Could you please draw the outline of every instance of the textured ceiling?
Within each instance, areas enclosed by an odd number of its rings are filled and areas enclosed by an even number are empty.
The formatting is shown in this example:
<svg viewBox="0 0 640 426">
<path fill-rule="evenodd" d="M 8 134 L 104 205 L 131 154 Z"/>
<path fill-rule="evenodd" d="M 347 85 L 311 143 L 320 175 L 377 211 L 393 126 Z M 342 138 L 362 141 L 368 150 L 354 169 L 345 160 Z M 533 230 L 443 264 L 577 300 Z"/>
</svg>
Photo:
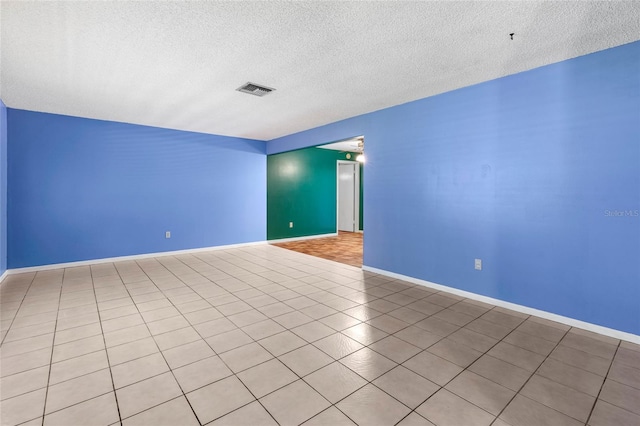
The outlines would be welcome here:
<svg viewBox="0 0 640 426">
<path fill-rule="evenodd" d="M 358 152 L 363 152 L 364 147 L 360 145 L 360 139 L 354 138 L 356 139 L 351 139 L 332 143 L 319 146 L 316 148 L 321 148 L 325 149 L 341 151 Z"/>
<path fill-rule="evenodd" d="M 0 2 L 1 21 L 0 96 L 8 107 L 266 140 L 346 118 L 567 59 L 640 39 L 640 2 L 261 2 Z M 278 89 L 262 98 L 241 93 L 234 89 L 249 81 Z"/>
</svg>

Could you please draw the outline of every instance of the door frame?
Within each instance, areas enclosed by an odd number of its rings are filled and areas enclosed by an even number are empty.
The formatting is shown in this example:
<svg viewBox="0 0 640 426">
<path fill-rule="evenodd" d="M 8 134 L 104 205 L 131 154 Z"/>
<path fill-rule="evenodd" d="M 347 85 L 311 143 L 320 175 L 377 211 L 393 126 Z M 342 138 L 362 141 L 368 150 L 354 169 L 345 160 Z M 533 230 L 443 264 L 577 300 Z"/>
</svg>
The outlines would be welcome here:
<svg viewBox="0 0 640 426">
<path fill-rule="evenodd" d="M 356 172 L 354 178 L 354 217 L 354 232 L 360 232 L 360 182 L 360 162 L 344 160 L 337 160 L 336 167 L 336 234 L 339 234 L 339 225 L 340 199 L 339 194 L 340 196 L 339 182 L 340 164 L 356 164 Z"/>
</svg>

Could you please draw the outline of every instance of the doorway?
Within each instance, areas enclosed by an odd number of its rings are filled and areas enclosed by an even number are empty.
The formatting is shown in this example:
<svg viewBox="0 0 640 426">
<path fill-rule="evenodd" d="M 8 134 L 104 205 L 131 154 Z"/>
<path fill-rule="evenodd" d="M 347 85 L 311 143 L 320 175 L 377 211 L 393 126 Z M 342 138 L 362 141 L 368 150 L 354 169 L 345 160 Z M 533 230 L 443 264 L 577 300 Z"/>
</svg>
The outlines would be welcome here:
<svg viewBox="0 0 640 426">
<path fill-rule="evenodd" d="M 267 157 L 268 187 L 267 195 L 268 207 L 267 235 L 272 245 L 357 267 L 362 267 L 363 255 L 363 197 L 362 179 L 364 171 L 364 136 L 359 136 L 314 147 L 271 155 Z"/>
<path fill-rule="evenodd" d="M 359 191 L 360 187 L 359 176 L 359 163 L 351 161 L 347 161 L 337 160 L 337 232 L 341 231 L 354 232 L 359 231 L 359 213 L 360 209 L 359 202 Z"/>
</svg>

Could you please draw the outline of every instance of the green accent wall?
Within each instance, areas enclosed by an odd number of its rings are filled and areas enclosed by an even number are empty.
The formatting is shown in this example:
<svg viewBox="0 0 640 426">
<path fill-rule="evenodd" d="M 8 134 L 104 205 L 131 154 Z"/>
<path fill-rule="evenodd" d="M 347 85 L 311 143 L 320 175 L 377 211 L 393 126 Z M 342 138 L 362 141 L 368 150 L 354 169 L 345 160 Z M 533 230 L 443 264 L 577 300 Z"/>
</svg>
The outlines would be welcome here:
<svg viewBox="0 0 640 426">
<path fill-rule="evenodd" d="M 267 240 L 336 233 L 336 166 L 338 160 L 348 160 L 345 152 L 313 147 L 267 156 Z M 362 229 L 362 168 L 361 166 L 360 199 L 360 229 Z M 350 153 L 352 161 L 357 153 Z M 293 228 L 288 227 L 290 222 L 294 224 Z"/>
</svg>

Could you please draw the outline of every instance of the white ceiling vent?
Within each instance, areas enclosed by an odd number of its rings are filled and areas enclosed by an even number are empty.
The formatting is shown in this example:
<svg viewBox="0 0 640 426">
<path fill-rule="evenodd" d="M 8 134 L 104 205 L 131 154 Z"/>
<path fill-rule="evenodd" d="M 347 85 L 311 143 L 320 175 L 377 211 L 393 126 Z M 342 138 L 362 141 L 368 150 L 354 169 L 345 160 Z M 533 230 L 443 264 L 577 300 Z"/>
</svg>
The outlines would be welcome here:
<svg viewBox="0 0 640 426">
<path fill-rule="evenodd" d="M 275 89 L 264 86 L 259 85 L 249 82 L 236 89 L 238 91 L 262 97 L 266 95 L 275 90 Z"/>
</svg>

